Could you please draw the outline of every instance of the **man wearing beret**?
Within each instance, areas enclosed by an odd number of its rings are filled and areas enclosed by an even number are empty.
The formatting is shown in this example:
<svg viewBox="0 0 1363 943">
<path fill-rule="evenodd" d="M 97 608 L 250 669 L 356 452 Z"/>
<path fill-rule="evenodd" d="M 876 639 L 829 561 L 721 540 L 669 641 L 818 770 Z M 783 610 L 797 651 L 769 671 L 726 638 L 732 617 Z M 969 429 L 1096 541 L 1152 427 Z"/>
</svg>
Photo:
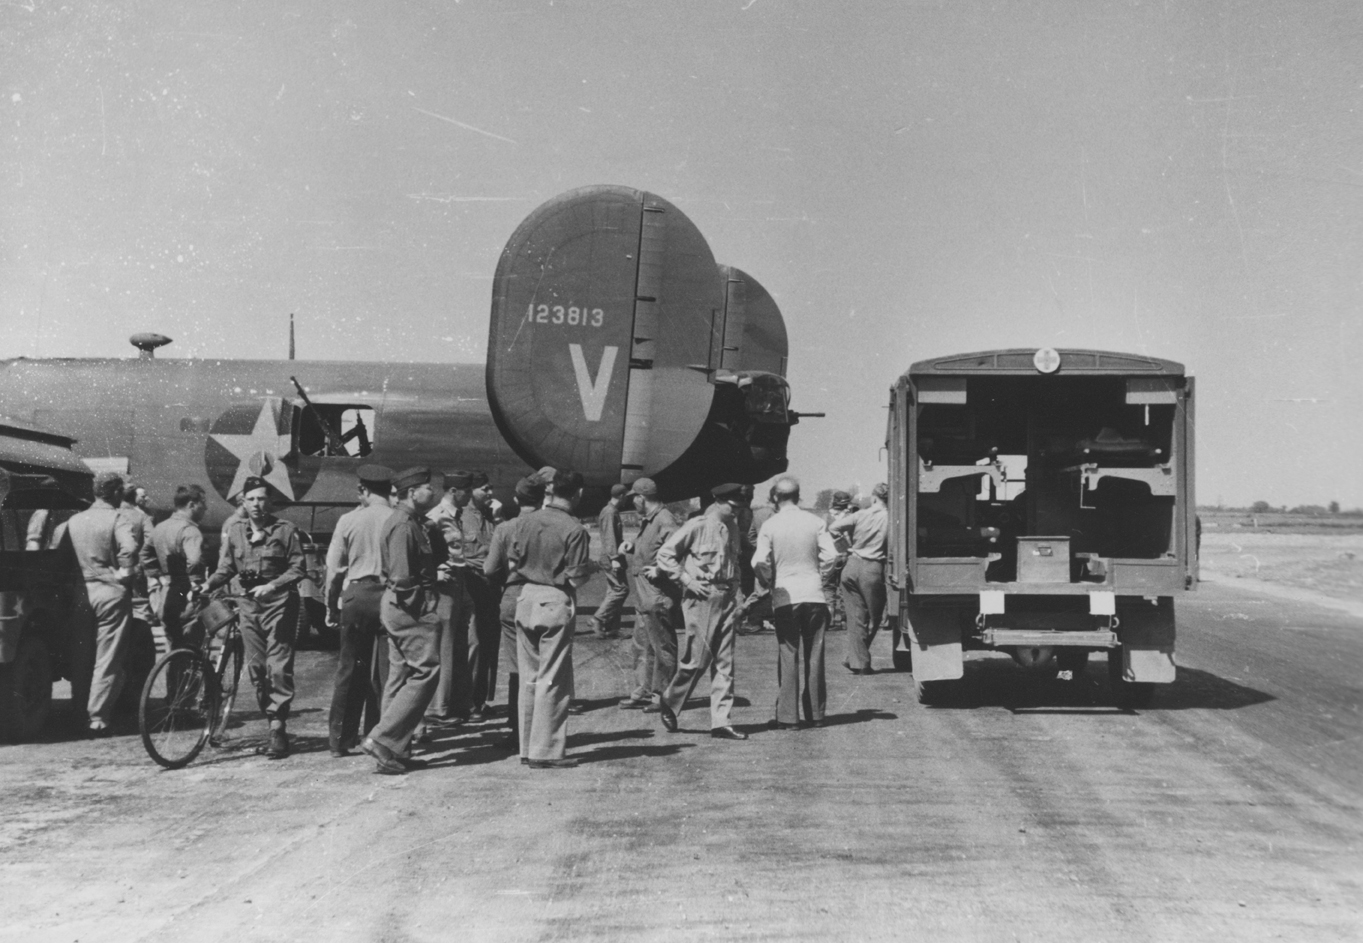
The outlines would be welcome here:
<svg viewBox="0 0 1363 943">
<path fill-rule="evenodd" d="M 623 541 L 623 531 L 620 513 L 630 501 L 625 484 L 612 484 L 609 499 L 598 515 L 598 531 L 601 547 L 598 561 L 606 579 L 607 586 L 605 594 L 592 619 L 594 633 L 599 638 L 618 638 L 621 612 L 630 590 L 626 579 L 624 559 L 618 550 Z"/>
<path fill-rule="evenodd" d="M 413 734 L 420 723 L 436 689 L 439 673 L 437 596 L 435 591 L 436 561 L 425 514 L 437 502 L 429 468 L 415 466 L 396 474 L 392 483 L 398 502 L 382 528 L 380 549 L 385 586 L 380 605 L 380 619 L 388 637 L 389 679 L 381 718 L 359 747 L 375 759 L 378 774 L 398 775 L 422 764 L 406 758 Z"/>
<path fill-rule="evenodd" d="M 635 688 L 619 705 L 621 709 L 649 709 L 654 697 L 662 692 L 676 671 L 679 628 L 684 625 L 681 612 L 679 587 L 660 574 L 656 561 L 659 548 L 679 529 L 675 518 L 658 497 L 658 489 L 653 480 L 645 477 L 634 480 L 631 490 L 641 506 L 641 528 L 632 548 L 630 567 L 638 600 L 637 614 L 633 637 Z"/>
<path fill-rule="evenodd" d="M 85 625 L 90 627 L 81 637 L 81 660 L 89 666 L 89 640 L 93 638 L 93 669 L 85 702 L 90 736 L 108 736 L 114 707 L 125 680 L 124 657 L 129 635 L 131 615 L 131 586 L 137 546 L 132 523 L 118 510 L 124 483 L 120 475 L 106 471 L 95 478 L 95 500 L 89 508 L 76 514 L 54 532 L 54 540 L 60 541 L 62 526 L 69 537 L 84 580 L 85 596 L 76 600 Z M 83 681 L 74 686 L 73 701 L 81 704 L 84 686 Z"/>
<path fill-rule="evenodd" d="M 339 651 L 329 721 L 329 746 L 332 757 L 345 756 L 378 721 L 380 699 L 376 652 L 383 635 L 379 609 L 384 588 L 381 549 L 382 531 L 393 511 L 390 502 L 392 471 L 380 465 L 363 465 L 357 470 L 359 506 L 339 517 L 327 554 L 326 598 L 331 623 L 340 625 Z"/>
<path fill-rule="evenodd" d="M 887 485 L 879 482 L 872 490 L 872 506 L 840 519 L 829 527 L 834 536 L 842 532 L 848 536 L 850 546 L 848 558 L 841 577 L 841 594 L 847 618 L 847 656 L 843 663 L 854 675 L 873 674 L 870 649 L 884 612 L 886 597 L 884 569 L 886 557 L 888 530 Z"/>
<path fill-rule="evenodd" d="M 470 502 L 473 474 L 462 469 L 444 473 L 444 497 L 427 515 L 427 519 L 438 532 L 444 552 L 436 547 L 438 559 L 436 589 L 438 596 L 439 634 L 437 642 L 440 660 L 439 682 L 429 710 L 431 717 L 440 720 L 468 720 L 471 710 L 467 619 L 472 607 L 466 586 L 463 535 L 460 520 L 462 509 Z"/>
<path fill-rule="evenodd" d="M 519 693 L 520 683 L 516 621 L 516 610 L 523 581 L 519 573 L 510 566 L 509 553 L 516 529 L 524 523 L 533 512 L 540 509 L 544 498 L 544 486 L 529 478 L 522 478 L 515 487 L 516 515 L 495 527 L 483 572 L 493 586 L 500 589 L 499 623 L 501 632 L 499 662 L 507 667 L 508 717 L 509 735 L 499 744 L 509 749 L 519 749 Z"/>
<path fill-rule="evenodd" d="M 678 669 L 660 698 L 659 711 L 665 728 L 674 732 L 678 729 L 677 713 L 681 711 L 701 676 L 708 670 L 711 676 L 711 736 L 718 739 L 747 740 L 747 734 L 734 729 L 729 722 L 734 695 L 733 667 L 736 613 L 740 574 L 738 559 L 741 547 L 734 525 L 734 504 L 741 500 L 741 485 L 723 484 L 711 489 L 715 500 L 702 514 L 687 521 L 663 545 L 656 556 L 659 570 L 682 587 L 682 608 L 687 630 L 686 642 L 680 649 Z"/>
<path fill-rule="evenodd" d="M 290 753 L 286 727 L 294 694 L 294 651 L 299 605 L 297 586 L 307 571 L 298 527 L 271 514 L 269 489 L 262 477 L 247 477 L 241 492 L 246 518 L 230 522 L 216 572 L 206 581 L 205 590 L 211 592 L 236 578 L 248 601 L 238 609 L 249 674 L 256 691 L 258 705 L 269 721 L 270 737 L 264 752 L 270 759 L 282 759 Z"/>
<path fill-rule="evenodd" d="M 579 498 L 584 480 L 578 472 L 559 470 L 553 478 L 548 506 L 527 516 L 513 533 L 507 562 L 522 582 L 516 613 L 519 671 L 523 686 L 519 702 L 521 761 L 535 768 L 559 768 L 577 766 L 577 759 L 566 756 L 566 724 L 573 686 L 572 651 L 576 590 L 591 577 L 590 535 L 570 513 Z"/>
</svg>

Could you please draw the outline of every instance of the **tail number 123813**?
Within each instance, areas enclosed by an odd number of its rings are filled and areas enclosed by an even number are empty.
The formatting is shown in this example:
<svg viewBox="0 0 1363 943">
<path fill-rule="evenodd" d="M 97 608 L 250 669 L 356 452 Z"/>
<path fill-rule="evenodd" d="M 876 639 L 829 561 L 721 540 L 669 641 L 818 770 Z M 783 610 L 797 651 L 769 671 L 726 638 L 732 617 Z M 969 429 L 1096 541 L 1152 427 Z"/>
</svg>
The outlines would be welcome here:
<svg viewBox="0 0 1363 943">
<path fill-rule="evenodd" d="M 531 323 L 579 326 L 601 327 L 604 322 L 604 310 L 600 308 L 588 308 L 584 306 L 572 306 L 539 304 L 529 303 L 526 322 Z"/>
</svg>

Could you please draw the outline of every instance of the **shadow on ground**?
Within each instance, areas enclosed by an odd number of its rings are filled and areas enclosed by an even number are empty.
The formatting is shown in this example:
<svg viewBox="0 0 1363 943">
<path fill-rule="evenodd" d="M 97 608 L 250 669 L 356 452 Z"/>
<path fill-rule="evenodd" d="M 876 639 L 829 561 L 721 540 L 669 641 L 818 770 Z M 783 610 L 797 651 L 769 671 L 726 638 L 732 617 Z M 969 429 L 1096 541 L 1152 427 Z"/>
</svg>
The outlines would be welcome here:
<svg viewBox="0 0 1363 943">
<path fill-rule="evenodd" d="M 962 709 L 1001 707 L 1017 712 L 1040 713 L 1051 711 L 1065 713 L 1132 713 L 1131 709 L 1120 706 L 1115 691 L 1106 679 L 1106 664 L 1100 661 L 1075 674 L 1072 680 L 1065 681 L 1029 673 L 1007 658 L 966 661 L 964 678 L 949 684 L 936 707 Z M 1189 710 L 1235 710 L 1275 700 L 1273 695 L 1248 687 L 1199 669 L 1179 667 L 1173 684 L 1154 686 L 1151 700 L 1134 712 Z"/>
</svg>

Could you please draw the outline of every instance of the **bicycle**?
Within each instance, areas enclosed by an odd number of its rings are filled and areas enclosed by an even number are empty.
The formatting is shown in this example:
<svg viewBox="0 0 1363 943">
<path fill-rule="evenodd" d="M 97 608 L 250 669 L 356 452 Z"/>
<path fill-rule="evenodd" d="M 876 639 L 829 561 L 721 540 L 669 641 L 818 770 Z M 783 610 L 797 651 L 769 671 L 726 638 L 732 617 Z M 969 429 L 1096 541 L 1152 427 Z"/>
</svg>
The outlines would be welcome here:
<svg viewBox="0 0 1363 943">
<path fill-rule="evenodd" d="M 244 645 L 239 626 L 239 607 L 248 597 L 222 596 L 203 604 L 195 617 L 203 639 L 197 648 L 177 648 L 166 653 L 156 662 L 142 689 L 139 705 L 139 727 L 143 744 L 151 759 L 167 769 L 180 769 L 192 761 L 208 742 L 220 747 L 235 702 L 244 656 Z M 194 624 L 187 619 L 187 630 Z"/>
</svg>

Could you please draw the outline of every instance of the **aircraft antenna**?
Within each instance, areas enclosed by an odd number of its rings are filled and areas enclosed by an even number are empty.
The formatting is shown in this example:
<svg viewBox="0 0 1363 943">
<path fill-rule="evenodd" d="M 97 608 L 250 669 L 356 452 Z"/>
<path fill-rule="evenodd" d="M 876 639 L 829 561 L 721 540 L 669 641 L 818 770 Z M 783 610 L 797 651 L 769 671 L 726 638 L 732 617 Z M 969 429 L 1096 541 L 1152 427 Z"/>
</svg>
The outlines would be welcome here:
<svg viewBox="0 0 1363 943">
<path fill-rule="evenodd" d="M 288 359 L 291 361 L 296 359 L 295 354 L 295 342 L 294 313 L 290 313 L 289 332 L 289 352 Z"/>
</svg>

